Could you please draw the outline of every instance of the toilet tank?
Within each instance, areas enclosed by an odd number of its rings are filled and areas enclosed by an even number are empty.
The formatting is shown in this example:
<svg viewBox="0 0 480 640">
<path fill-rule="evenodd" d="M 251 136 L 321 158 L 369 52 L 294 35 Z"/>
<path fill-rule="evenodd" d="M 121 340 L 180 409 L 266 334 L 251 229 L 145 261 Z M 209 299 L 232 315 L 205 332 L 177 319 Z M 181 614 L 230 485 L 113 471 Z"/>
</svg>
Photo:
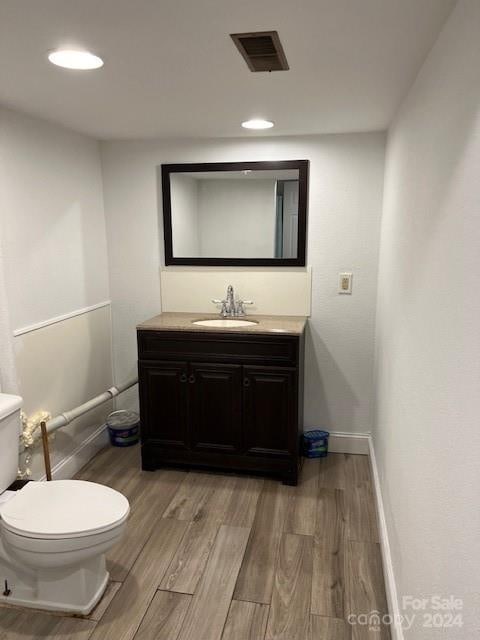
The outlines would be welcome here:
<svg viewBox="0 0 480 640">
<path fill-rule="evenodd" d="M 6 490 L 11 483 L 16 479 L 18 468 L 20 424 L 20 411 L 23 399 L 18 396 L 3 394 L 0 393 L 0 493 Z"/>
</svg>

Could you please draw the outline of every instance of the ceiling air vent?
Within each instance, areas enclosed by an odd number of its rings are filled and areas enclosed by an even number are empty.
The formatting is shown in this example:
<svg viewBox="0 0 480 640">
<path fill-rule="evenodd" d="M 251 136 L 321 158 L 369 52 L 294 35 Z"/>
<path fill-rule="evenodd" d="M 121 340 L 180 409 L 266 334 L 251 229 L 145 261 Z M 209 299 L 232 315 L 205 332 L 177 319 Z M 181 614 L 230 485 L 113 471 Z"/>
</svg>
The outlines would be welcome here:
<svg viewBox="0 0 480 640">
<path fill-rule="evenodd" d="M 277 31 L 270 31 L 266 32 L 259 32 L 235 34 L 230 34 L 238 49 L 252 72 L 262 72 L 271 71 L 288 70 L 289 68 L 285 54 Z"/>
</svg>

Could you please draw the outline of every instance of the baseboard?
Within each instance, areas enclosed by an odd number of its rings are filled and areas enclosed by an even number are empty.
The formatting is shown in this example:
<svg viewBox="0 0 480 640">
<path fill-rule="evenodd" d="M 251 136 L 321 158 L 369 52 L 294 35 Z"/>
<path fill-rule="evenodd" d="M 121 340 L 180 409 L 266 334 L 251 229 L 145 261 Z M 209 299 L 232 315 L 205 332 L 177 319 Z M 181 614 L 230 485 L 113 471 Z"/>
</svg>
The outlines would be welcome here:
<svg viewBox="0 0 480 640">
<path fill-rule="evenodd" d="M 70 479 L 100 450 L 108 444 L 108 433 L 105 425 L 102 425 L 96 430 L 69 455 L 52 467 L 52 478 L 57 480 L 60 479 Z M 330 432 L 329 443 L 329 451 L 333 453 L 345 453 L 365 455 L 369 455 L 369 446 L 370 438 L 369 434 L 360 434 L 340 432 Z M 42 481 L 46 480 L 45 474 L 39 479 Z"/>
<path fill-rule="evenodd" d="M 391 628 L 391 632 L 392 640 L 405 640 L 401 623 L 396 584 L 387 528 L 382 495 L 372 436 L 368 436 L 368 442 L 369 454 L 373 481 L 380 541 L 383 569 L 386 593 L 389 612 L 393 620 Z"/>
<path fill-rule="evenodd" d="M 368 455 L 369 451 L 369 434 L 362 433 L 358 434 L 354 433 L 338 432 L 330 432 L 329 443 L 329 451 L 333 453 L 344 453 Z"/>
<path fill-rule="evenodd" d="M 87 438 L 69 455 L 52 467 L 52 479 L 56 480 L 65 479 L 70 479 L 85 465 L 94 455 L 108 444 L 108 433 L 105 423 L 97 429 Z M 47 480 L 44 474 L 39 481 Z"/>
</svg>

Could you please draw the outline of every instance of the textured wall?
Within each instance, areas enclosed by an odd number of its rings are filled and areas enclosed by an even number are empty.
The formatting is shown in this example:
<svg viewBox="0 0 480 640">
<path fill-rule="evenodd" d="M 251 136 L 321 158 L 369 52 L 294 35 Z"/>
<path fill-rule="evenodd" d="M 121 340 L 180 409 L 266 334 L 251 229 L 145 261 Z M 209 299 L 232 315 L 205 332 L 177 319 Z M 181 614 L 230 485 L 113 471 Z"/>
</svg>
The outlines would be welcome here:
<svg viewBox="0 0 480 640">
<path fill-rule="evenodd" d="M 442 636 L 454 640 L 476 640 L 480 633 L 480 514 L 479 509 L 480 453 L 480 304 L 478 296 L 478 274 L 480 270 L 480 85 L 477 77 L 480 64 L 480 3 L 476 0 L 459 2 L 420 72 L 391 129 L 388 142 L 379 275 L 377 349 L 377 414 L 374 440 L 399 596 L 409 595 L 422 598 L 437 594 L 446 597 L 453 595 L 464 599 L 464 628 L 430 628 L 422 626 L 421 611 L 412 630 L 404 632 L 407 639 L 428 640 Z"/>
<path fill-rule="evenodd" d="M 108 298 L 108 262 L 103 204 L 101 167 L 97 142 L 48 123 L 3 108 L 0 113 L 3 124 L 4 235 L 5 271 L 8 296 L 10 301 L 12 327 L 15 329 L 97 303 Z"/>
</svg>

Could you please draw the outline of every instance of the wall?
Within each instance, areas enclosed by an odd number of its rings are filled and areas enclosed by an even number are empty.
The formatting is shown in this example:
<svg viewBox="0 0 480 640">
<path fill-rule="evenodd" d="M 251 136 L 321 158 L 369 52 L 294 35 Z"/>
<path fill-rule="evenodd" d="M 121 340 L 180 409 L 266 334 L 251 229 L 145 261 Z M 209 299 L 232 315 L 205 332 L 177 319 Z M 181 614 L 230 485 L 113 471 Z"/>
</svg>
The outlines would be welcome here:
<svg viewBox="0 0 480 640">
<path fill-rule="evenodd" d="M 212 180 L 199 180 L 199 224 L 201 255 L 205 257 L 274 257 L 275 241 L 276 197 L 275 189 L 276 181 L 272 179 L 255 179 L 244 181 L 236 179 L 226 179 Z"/>
<path fill-rule="evenodd" d="M 233 285 L 235 298 L 250 301 L 254 304 L 245 305 L 247 314 L 299 316 L 311 316 L 311 302 L 312 276 L 310 268 L 298 268 L 293 270 L 259 268 L 255 269 L 201 268 L 162 268 L 161 274 L 162 310 L 167 312 L 214 313 L 220 312 L 221 304 L 212 304 L 213 299 L 226 299 L 226 283 Z M 281 291 L 288 291 L 288 295 L 281 295 Z"/>
<path fill-rule="evenodd" d="M 480 85 L 477 78 L 480 65 L 480 3 L 476 0 L 459 1 L 422 68 L 389 133 L 379 275 L 377 349 L 377 401 L 374 443 L 398 596 L 429 597 L 433 594 L 463 598 L 464 628 L 423 628 L 421 611 L 405 637 L 420 640 L 447 637 L 451 640 L 474 640 L 480 636 L 480 516 L 479 505 L 480 459 L 480 304 L 477 292 L 480 267 Z"/>
<path fill-rule="evenodd" d="M 12 335 L 8 310 L 8 301 L 4 274 L 3 269 L 3 253 L 0 246 L 0 361 L 2 364 L 0 370 L 0 392 L 6 392 L 7 388 L 12 394 L 18 391 Z"/>
<path fill-rule="evenodd" d="M 157 179 L 158 167 L 163 163 L 298 159 L 310 159 L 310 182 L 308 248 L 308 263 L 312 270 L 312 312 L 306 350 L 305 426 L 324 426 L 336 431 L 361 433 L 371 430 L 372 418 L 374 321 L 376 292 L 378 241 L 383 182 L 384 134 L 365 134 L 280 138 L 265 138 L 168 141 L 102 142 L 104 190 L 110 260 L 116 381 L 127 379 L 136 373 L 135 325 L 161 310 L 160 271 L 163 260 L 163 244 L 161 209 Z M 337 295 L 338 273 L 346 270 L 355 272 L 353 296 Z M 275 295 L 288 298 L 290 292 L 280 285 Z M 261 272 L 251 269 L 252 282 L 261 279 Z M 229 279 L 234 280 L 235 269 L 231 269 Z M 134 394 L 130 394 L 130 402 L 135 402 Z"/>
<path fill-rule="evenodd" d="M 112 385 L 109 308 L 87 314 L 80 320 L 61 319 L 79 310 L 92 307 L 109 299 L 107 255 L 100 158 L 97 142 L 42 121 L 5 109 L 0 109 L 0 130 L 2 205 L 2 236 L 5 286 L 8 303 L 10 329 L 21 335 L 13 339 L 19 378 L 18 391 L 24 398 L 26 410 L 30 413 L 40 408 L 55 412 L 72 408 L 71 403 L 82 402 Z M 56 440 L 53 453 L 55 461 L 59 461 L 77 449 L 101 424 L 103 416 L 89 417 L 82 422 L 72 425 Z M 60 320 L 48 327 L 31 332 L 23 330 L 47 323 L 53 318 Z M 38 455 L 33 465 L 37 476 L 42 473 Z"/>
<path fill-rule="evenodd" d="M 23 410 L 29 415 L 40 409 L 48 409 L 54 416 L 79 405 L 112 386 L 111 339 L 111 326 L 110 307 L 107 305 L 83 314 L 25 333 L 15 338 L 16 367 L 20 392 L 24 399 Z M 90 438 L 96 434 L 104 423 L 107 413 L 112 410 L 112 403 L 107 403 L 72 422 L 69 426 L 57 431 L 52 442 L 51 453 L 51 466 L 66 464 L 68 457 L 75 453 L 76 461 L 69 464 L 69 475 L 73 464 L 79 468 L 85 464 L 96 449 L 88 445 Z M 42 476 L 44 472 L 42 457 L 36 453 L 33 462 L 32 469 L 36 477 Z M 107 442 L 104 434 L 98 436 L 98 446 Z"/>
</svg>

